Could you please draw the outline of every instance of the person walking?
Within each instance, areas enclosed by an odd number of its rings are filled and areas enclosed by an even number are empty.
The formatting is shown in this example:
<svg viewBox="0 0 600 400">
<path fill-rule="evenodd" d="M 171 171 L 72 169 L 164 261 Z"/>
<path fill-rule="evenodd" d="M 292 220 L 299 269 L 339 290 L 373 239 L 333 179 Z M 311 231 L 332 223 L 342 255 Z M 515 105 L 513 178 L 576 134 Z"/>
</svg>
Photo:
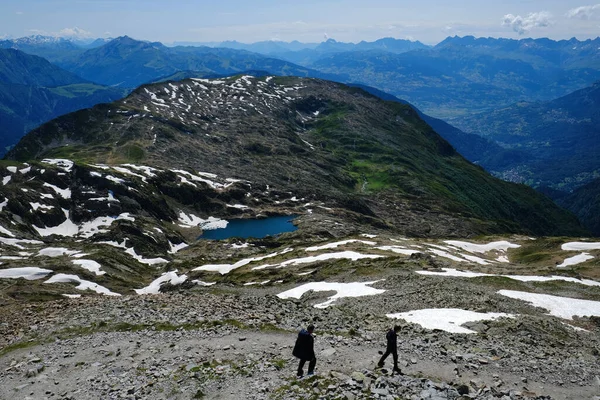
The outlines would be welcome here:
<svg viewBox="0 0 600 400">
<path fill-rule="evenodd" d="M 392 328 L 387 332 L 386 336 L 387 342 L 386 351 L 381 358 L 378 363 L 378 368 L 383 368 L 385 360 L 392 353 L 394 363 L 393 372 L 398 372 L 396 373 L 403 374 L 398 366 L 397 338 L 397 334 L 401 329 L 401 327 L 397 325 Z"/>
<path fill-rule="evenodd" d="M 308 370 L 308 374 L 309 376 L 313 375 L 316 363 L 316 359 L 314 351 L 314 339 L 313 335 L 314 329 L 314 325 L 310 324 L 306 329 L 303 329 L 299 332 L 292 354 L 296 357 L 300 359 L 297 374 L 298 379 L 303 377 L 303 368 L 306 362 L 309 361 Z"/>
</svg>

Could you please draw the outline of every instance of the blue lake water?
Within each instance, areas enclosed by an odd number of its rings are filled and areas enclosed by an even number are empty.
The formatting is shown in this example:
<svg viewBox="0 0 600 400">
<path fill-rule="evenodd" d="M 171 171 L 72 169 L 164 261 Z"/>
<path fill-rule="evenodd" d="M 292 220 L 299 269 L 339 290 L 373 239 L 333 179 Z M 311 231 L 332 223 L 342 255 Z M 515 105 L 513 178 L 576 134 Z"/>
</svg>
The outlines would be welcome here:
<svg viewBox="0 0 600 400">
<path fill-rule="evenodd" d="M 298 216 L 296 214 L 291 216 L 277 216 L 260 219 L 240 219 L 229 221 L 227 227 L 218 229 L 204 231 L 198 239 L 207 239 L 218 240 L 227 239 L 233 237 L 247 238 L 251 237 L 256 238 L 263 238 L 269 235 L 274 236 L 286 232 L 291 232 L 297 230 L 297 227 L 293 225 L 291 221 Z"/>
</svg>

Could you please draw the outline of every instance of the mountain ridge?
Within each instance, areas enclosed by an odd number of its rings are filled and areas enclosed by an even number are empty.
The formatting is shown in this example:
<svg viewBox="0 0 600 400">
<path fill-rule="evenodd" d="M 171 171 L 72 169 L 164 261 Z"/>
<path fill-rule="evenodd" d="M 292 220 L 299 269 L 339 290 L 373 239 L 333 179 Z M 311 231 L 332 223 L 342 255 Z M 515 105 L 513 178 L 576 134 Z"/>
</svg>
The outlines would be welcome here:
<svg viewBox="0 0 600 400">
<path fill-rule="evenodd" d="M 120 159 L 126 162 L 128 154 L 155 167 L 178 165 L 251 180 L 257 184 L 281 187 L 305 197 L 333 203 L 368 217 L 378 224 L 403 226 L 407 224 L 421 235 L 428 231 L 449 234 L 453 231 L 518 231 L 522 229 L 538 232 L 580 231 L 574 219 L 528 188 L 496 180 L 465 160 L 426 124 L 410 106 L 383 101 L 361 90 L 336 83 L 311 79 L 270 77 L 258 78 L 243 76 L 216 80 L 192 80 L 141 86 L 120 103 L 99 106 L 57 119 L 29 134 L 8 154 L 8 158 L 20 160 L 43 157 L 65 157 L 97 163 L 113 162 Z M 403 204 L 405 222 L 392 212 L 394 202 Z M 420 218 L 427 220 L 427 227 L 414 223 Z M 452 221 L 453 226 L 438 224 L 446 218 Z M 436 214 L 439 222 L 430 219 Z"/>
</svg>

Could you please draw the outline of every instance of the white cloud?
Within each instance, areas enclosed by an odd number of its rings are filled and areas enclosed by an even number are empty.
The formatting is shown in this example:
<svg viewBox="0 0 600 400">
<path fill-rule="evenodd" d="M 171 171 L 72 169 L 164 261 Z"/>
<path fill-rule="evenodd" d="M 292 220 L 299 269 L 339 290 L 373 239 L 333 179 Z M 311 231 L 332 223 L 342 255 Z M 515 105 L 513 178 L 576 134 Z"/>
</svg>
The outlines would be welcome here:
<svg viewBox="0 0 600 400">
<path fill-rule="evenodd" d="M 57 32 L 50 32 L 38 29 L 31 29 L 28 31 L 35 35 L 50 36 L 56 37 L 75 38 L 89 38 L 94 35 L 90 32 L 85 30 L 77 27 L 71 28 L 65 28 Z"/>
<path fill-rule="evenodd" d="M 84 38 L 89 37 L 93 34 L 92 33 L 83 29 L 76 27 L 72 27 L 74 28 L 65 28 L 54 34 L 55 36 L 64 37 L 69 37 Z"/>
<path fill-rule="evenodd" d="M 25 14 L 21 11 L 16 11 L 16 15 L 22 15 Z"/>
<path fill-rule="evenodd" d="M 524 17 L 518 15 L 508 14 L 503 17 L 502 26 L 507 26 L 513 28 L 511 29 L 520 35 L 524 34 L 535 28 L 548 27 L 553 22 L 551 21 L 552 15 L 548 12 L 543 11 L 541 12 L 531 13 Z"/>
<path fill-rule="evenodd" d="M 567 12 L 566 16 L 569 18 L 574 18 L 586 20 L 594 18 L 600 16 L 600 4 L 591 5 L 583 6 L 571 9 Z"/>
</svg>

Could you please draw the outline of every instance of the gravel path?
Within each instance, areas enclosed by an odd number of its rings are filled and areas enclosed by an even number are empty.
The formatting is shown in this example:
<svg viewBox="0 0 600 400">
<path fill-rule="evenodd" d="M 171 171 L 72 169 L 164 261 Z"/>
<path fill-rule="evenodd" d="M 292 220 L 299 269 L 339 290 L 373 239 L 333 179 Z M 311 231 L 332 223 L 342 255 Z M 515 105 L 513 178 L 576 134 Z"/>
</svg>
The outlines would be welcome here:
<svg viewBox="0 0 600 400">
<path fill-rule="evenodd" d="M 494 296 L 482 289 L 452 282 L 419 278 L 403 280 L 405 297 L 388 291 L 382 295 L 342 300 L 326 310 L 310 306 L 328 297 L 326 293 L 309 293 L 299 301 L 283 301 L 272 295 L 274 290 L 269 287 L 217 292 L 202 289 L 150 296 L 125 296 L 121 298 L 86 297 L 79 299 L 17 306 L 4 310 L 0 326 L 6 346 L 0 359 L 0 398 L 63 399 L 179 399 L 208 398 L 223 399 L 374 398 L 455 399 L 468 388 L 470 398 L 491 399 L 550 398 L 561 399 L 591 399 L 599 395 L 598 368 L 599 330 L 579 332 L 541 313 L 510 319 L 475 324 L 471 327 L 483 333 L 470 335 L 425 330 L 416 325 L 405 324 L 400 335 L 399 350 L 404 377 L 373 370 L 383 346 L 385 328 L 392 323 L 383 316 L 388 309 L 403 310 L 413 307 L 414 297 L 432 292 L 432 282 L 438 297 L 447 298 L 445 291 L 455 291 L 454 302 L 461 302 L 462 292 L 467 292 L 474 310 L 485 304 L 493 308 L 510 307 L 513 300 Z M 310 322 L 316 323 L 317 377 L 298 381 L 294 377 L 297 364 L 290 351 L 298 328 Z M 390 278 L 381 285 L 394 285 L 394 279 Z"/>
</svg>

